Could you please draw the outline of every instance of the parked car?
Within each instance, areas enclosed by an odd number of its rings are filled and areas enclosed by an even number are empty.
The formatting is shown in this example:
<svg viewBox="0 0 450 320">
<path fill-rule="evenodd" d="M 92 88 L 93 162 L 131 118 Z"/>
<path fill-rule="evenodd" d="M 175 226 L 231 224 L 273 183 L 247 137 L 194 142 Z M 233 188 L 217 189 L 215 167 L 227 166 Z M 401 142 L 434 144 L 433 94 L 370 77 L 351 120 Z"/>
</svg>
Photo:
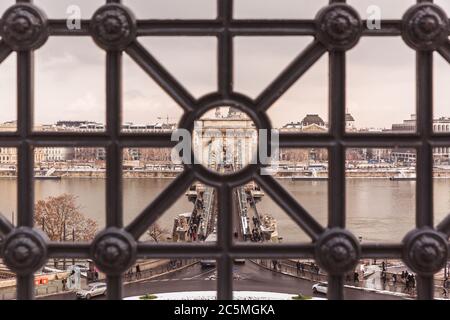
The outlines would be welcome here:
<svg viewBox="0 0 450 320">
<path fill-rule="evenodd" d="M 79 299 L 84 299 L 88 300 L 92 298 L 92 297 L 99 296 L 107 294 L 106 293 L 107 288 L 106 283 L 96 282 L 97 283 L 93 283 L 89 284 L 87 289 L 80 290 L 76 292 L 76 298 Z"/>
<path fill-rule="evenodd" d="M 327 294 L 328 290 L 328 284 L 326 283 L 317 283 L 313 285 L 312 288 L 314 294 L 320 293 L 323 294 Z"/>
</svg>

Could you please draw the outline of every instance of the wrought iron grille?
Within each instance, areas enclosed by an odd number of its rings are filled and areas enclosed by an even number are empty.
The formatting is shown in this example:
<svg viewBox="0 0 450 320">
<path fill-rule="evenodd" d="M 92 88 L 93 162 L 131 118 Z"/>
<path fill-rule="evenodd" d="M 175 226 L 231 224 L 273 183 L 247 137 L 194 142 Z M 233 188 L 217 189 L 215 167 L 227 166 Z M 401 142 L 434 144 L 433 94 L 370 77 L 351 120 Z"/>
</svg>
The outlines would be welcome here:
<svg viewBox="0 0 450 320">
<path fill-rule="evenodd" d="M 136 20 L 131 11 L 121 4 L 120 0 L 110 0 L 95 12 L 91 20 L 82 20 L 80 30 L 67 30 L 65 20 L 47 19 L 44 13 L 29 1 L 19 0 L 1 17 L 0 63 L 13 51 L 17 51 L 18 128 L 15 133 L 0 133 L 0 147 L 18 148 L 18 226 L 14 227 L 2 216 L 0 220 L 0 231 L 6 235 L 1 248 L 1 257 L 9 268 L 17 274 L 17 298 L 33 299 L 33 274 L 50 258 L 92 258 L 101 271 L 107 273 L 108 299 L 122 298 L 122 274 L 138 258 L 214 258 L 218 260 L 218 299 L 232 299 L 232 261 L 236 258 L 313 258 L 329 274 L 329 299 L 344 299 L 344 274 L 353 269 L 360 258 L 401 258 L 418 276 L 418 299 L 433 299 L 433 274 L 441 270 L 449 257 L 450 215 L 435 228 L 433 219 L 432 148 L 450 145 L 450 133 L 434 133 L 432 129 L 433 109 L 433 52 L 437 51 L 450 63 L 450 22 L 444 11 L 430 1 L 419 1 L 407 11 L 401 20 L 382 20 L 380 29 L 370 30 L 355 10 L 343 1 L 333 0 L 311 20 L 234 20 L 232 0 L 217 0 L 218 14 L 215 20 Z M 271 177 L 259 175 L 260 164 L 249 166 L 242 171 L 224 177 L 198 165 L 186 165 L 185 170 L 129 225 L 123 227 L 121 175 L 122 149 L 128 147 L 172 147 L 170 134 L 126 134 L 121 132 L 122 86 L 122 56 L 124 51 L 184 109 L 179 127 L 192 129 L 194 120 L 211 108 L 224 105 L 236 107 L 249 114 L 259 129 L 272 129 L 265 111 L 286 91 L 324 54 L 329 54 L 329 96 L 330 128 L 328 134 L 281 134 L 281 148 L 327 148 L 329 156 L 329 204 L 328 227 L 323 227 Z M 91 36 L 106 53 L 107 113 L 107 130 L 103 133 L 33 132 L 33 53 L 45 43 L 49 36 Z M 33 225 L 33 147 L 104 147 L 107 151 L 106 227 L 91 243 L 59 243 L 47 241 Z M 345 132 L 346 52 L 357 44 L 360 37 L 399 36 L 417 53 L 417 132 L 405 134 L 350 134 Z M 346 228 L 345 197 L 345 148 L 366 147 L 388 148 L 397 146 L 414 148 L 417 152 L 416 228 L 406 235 L 402 243 L 382 244 L 360 244 Z M 139 237 L 190 185 L 196 179 L 219 189 L 218 244 L 151 244 L 138 242 Z M 232 188 L 254 179 L 274 200 L 312 239 L 311 243 L 303 244 L 261 245 L 233 242 L 231 208 Z M 312 42 L 255 100 L 233 90 L 233 36 L 274 36 L 301 35 L 315 36 Z M 196 100 L 139 42 L 139 37 L 151 35 L 178 36 L 213 36 L 218 38 L 218 91 Z"/>
</svg>

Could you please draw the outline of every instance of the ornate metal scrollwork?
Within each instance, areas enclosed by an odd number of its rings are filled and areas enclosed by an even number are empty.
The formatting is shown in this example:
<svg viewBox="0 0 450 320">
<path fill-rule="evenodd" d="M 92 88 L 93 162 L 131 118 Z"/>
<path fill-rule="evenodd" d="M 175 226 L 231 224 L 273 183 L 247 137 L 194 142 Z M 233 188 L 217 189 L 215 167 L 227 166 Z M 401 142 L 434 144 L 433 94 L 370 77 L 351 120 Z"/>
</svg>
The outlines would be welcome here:
<svg viewBox="0 0 450 320">
<path fill-rule="evenodd" d="M 361 251 L 360 246 L 358 241 L 351 233 L 346 230 L 338 228 L 334 228 L 326 231 L 319 239 L 316 244 L 315 258 L 318 264 L 331 275 L 342 275 L 348 272 L 353 271 L 357 264 L 360 257 Z"/>
<path fill-rule="evenodd" d="M 45 238 L 39 231 L 26 227 L 19 227 L 6 236 L 2 251 L 3 250 L 2 254 L 4 262 L 10 269 L 20 275 L 32 274 L 39 269 L 45 264 L 47 257 L 47 250 Z"/>
<path fill-rule="evenodd" d="M 317 39 L 330 50 L 349 50 L 357 44 L 361 36 L 362 30 L 362 24 L 361 19 L 357 11 L 350 6 L 349 5 L 337 3 L 328 6 L 322 9 L 316 16 L 317 32 Z"/>
<path fill-rule="evenodd" d="M 102 271 L 109 275 L 119 275 L 124 272 L 132 266 L 136 259 L 136 249 L 137 251 L 136 243 L 132 236 L 125 231 L 117 228 L 108 228 L 97 235 L 91 247 L 91 255 L 97 267 Z"/>
<path fill-rule="evenodd" d="M 91 20 L 90 29 L 95 42 L 102 48 L 106 50 L 123 50 L 127 48 L 129 44 L 133 42 L 137 34 L 136 20 L 132 12 L 125 6 L 118 4 L 107 4 L 98 9 L 94 14 Z"/>
<path fill-rule="evenodd" d="M 445 265 L 448 255 L 448 244 L 443 234 L 440 233 L 429 228 L 422 228 L 424 229 L 414 230 L 407 234 L 403 241 L 404 246 L 403 255 L 403 259 L 408 266 L 415 272 L 424 275 L 431 275 L 441 270 Z"/>
<path fill-rule="evenodd" d="M 48 21 L 45 13 L 35 6 L 27 3 L 20 3 L 11 7 L 3 14 L 0 29 L 0 33 L 3 39 L 13 50 L 18 51 L 33 50 L 42 46 L 47 40 L 49 36 L 49 32 Z"/>
<path fill-rule="evenodd" d="M 449 20 L 445 12 L 438 6 L 431 3 L 421 3 L 414 6 L 407 11 L 403 17 L 403 28 L 402 37 L 407 44 L 414 49 L 419 50 L 435 50 L 448 39 Z"/>
</svg>

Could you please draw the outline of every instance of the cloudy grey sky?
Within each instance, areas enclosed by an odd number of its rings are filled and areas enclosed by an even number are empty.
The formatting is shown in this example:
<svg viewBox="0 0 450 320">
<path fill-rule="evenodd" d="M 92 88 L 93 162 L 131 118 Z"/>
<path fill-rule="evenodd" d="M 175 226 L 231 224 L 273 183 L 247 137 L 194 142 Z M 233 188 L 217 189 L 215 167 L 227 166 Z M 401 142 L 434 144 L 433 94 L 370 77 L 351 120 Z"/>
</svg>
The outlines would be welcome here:
<svg viewBox="0 0 450 320">
<path fill-rule="evenodd" d="M 75 38 L 52 37 L 36 54 L 36 104 L 35 117 L 36 123 L 50 123 L 59 120 L 92 120 L 104 122 L 105 100 L 104 54 L 89 37 Z M 347 106 L 360 127 L 387 127 L 408 117 L 415 110 L 415 63 L 414 52 L 406 46 L 399 37 L 387 38 L 363 38 L 357 47 L 348 53 Z M 235 90 L 255 98 L 313 39 L 309 37 L 237 37 L 235 41 Z M 148 37 L 139 39 L 182 84 L 197 97 L 216 90 L 216 39 L 205 37 Z M 182 111 L 130 58 L 124 56 L 124 120 L 139 123 L 157 121 L 159 117 L 178 119 Z M 328 59 L 325 55 L 268 111 L 274 125 L 279 126 L 291 121 L 299 121 L 307 113 L 317 113 L 327 119 Z M 326 4 L 327 0 L 235 0 L 235 18 L 312 18 L 321 7 Z M 216 0 L 124 0 L 123 2 L 134 10 L 138 18 L 214 18 L 216 14 Z M 15 56 L 11 55 L 0 67 L 0 121 L 15 119 Z M 450 115 L 450 65 L 436 54 L 435 63 L 435 116 Z M 50 18 L 65 18 L 67 6 L 75 4 L 80 6 L 83 18 L 88 18 L 105 1 L 93 0 L 35 0 L 36 4 L 44 9 Z M 380 6 L 384 18 L 400 18 L 414 0 L 350 0 L 351 4 L 365 17 L 367 7 L 374 4 Z M 435 0 L 447 11 L 450 17 L 450 0 Z M 0 0 L 0 13 L 12 4 L 14 0 Z"/>
</svg>

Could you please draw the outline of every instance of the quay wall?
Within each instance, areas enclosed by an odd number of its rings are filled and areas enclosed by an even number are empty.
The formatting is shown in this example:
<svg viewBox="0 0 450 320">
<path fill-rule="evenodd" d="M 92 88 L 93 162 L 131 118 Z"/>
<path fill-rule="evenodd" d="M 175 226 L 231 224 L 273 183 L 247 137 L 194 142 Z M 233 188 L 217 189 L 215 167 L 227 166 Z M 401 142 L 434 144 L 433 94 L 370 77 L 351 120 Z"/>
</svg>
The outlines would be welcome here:
<svg viewBox="0 0 450 320">
<path fill-rule="evenodd" d="M 168 178 L 175 178 L 182 172 L 178 171 L 139 171 L 125 170 L 123 176 L 124 179 L 131 178 L 135 179 L 140 178 L 155 178 L 159 179 Z M 76 171 L 58 170 L 52 175 L 63 178 L 96 178 L 101 179 L 105 178 L 105 171 Z M 346 171 L 346 178 L 388 178 L 397 174 L 397 172 L 391 170 L 387 171 L 361 170 L 356 171 Z M 310 176 L 310 173 L 303 171 L 285 171 L 281 170 L 273 175 L 277 178 L 286 179 L 294 177 L 306 177 Z M 434 178 L 450 178 L 450 170 L 435 170 L 433 174 Z M 16 172 L 13 170 L 7 171 L 3 169 L 0 173 L 0 178 L 11 179 L 16 178 Z M 328 175 L 328 171 L 317 172 L 317 177 L 322 178 L 326 178 Z"/>
</svg>

